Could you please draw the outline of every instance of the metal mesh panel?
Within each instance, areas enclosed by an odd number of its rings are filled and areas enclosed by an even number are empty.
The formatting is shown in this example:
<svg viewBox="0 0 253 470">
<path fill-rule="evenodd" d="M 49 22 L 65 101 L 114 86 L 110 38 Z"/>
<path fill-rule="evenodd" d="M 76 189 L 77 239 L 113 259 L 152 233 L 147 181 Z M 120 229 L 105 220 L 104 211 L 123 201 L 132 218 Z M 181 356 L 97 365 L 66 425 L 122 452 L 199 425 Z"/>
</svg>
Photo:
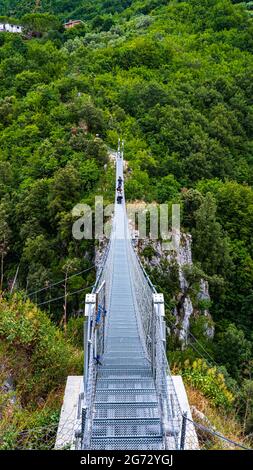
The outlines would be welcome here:
<svg viewBox="0 0 253 470">
<path fill-rule="evenodd" d="M 121 367 L 120 369 L 116 368 L 108 368 L 100 369 L 98 373 L 98 377 L 118 378 L 143 377 L 152 377 L 152 374 L 151 369 L 143 368 L 136 368 L 135 365 L 133 369 L 129 368 L 125 369 Z"/>
<path fill-rule="evenodd" d="M 136 357 L 132 358 L 125 356 L 127 357 L 111 357 L 113 358 L 104 359 L 104 362 L 103 362 L 105 366 L 116 365 L 120 366 L 122 365 L 131 366 L 129 365 L 136 366 L 140 366 L 144 364 L 144 360 L 141 358 Z"/>
<path fill-rule="evenodd" d="M 136 305 L 136 309 L 138 312 L 138 325 L 142 342 L 145 346 L 146 353 L 149 358 L 151 357 L 152 330 L 153 296 L 153 292 L 150 286 L 147 281 L 143 272 L 139 265 L 139 261 L 132 247 L 129 242 L 128 247 L 128 256 L 132 282 L 134 297 Z"/>
<path fill-rule="evenodd" d="M 96 402 L 105 402 L 103 403 L 109 402 L 116 403 L 133 402 L 152 401 L 156 401 L 157 397 L 155 391 L 152 389 L 137 389 L 133 390 L 126 389 L 104 390 L 98 389 L 96 392 Z"/>
<path fill-rule="evenodd" d="M 91 444 L 91 449 L 110 450 L 112 449 L 117 450 L 159 450 L 164 448 L 162 442 L 161 437 L 149 437 L 145 436 L 145 437 L 138 436 L 135 438 L 131 437 L 130 439 L 125 437 L 121 438 L 112 438 L 104 439 L 106 438 L 97 439 L 99 438 L 92 439 Z"/>
<path fill-rule="evenodd" d="M 109 244 L 102 260 L 101 267 L 98 273 L 96 284 L 92 292 L 97 294 L 97 304 L 96 308 L 90 307 L 88 320 L 91 326 L 91 341 L 87 340 L 90 344 L 89 354 L 88 373 L 87 383 L 85 383 L 85 403 L 87 407 L 82 446 L 87 449 L 91 446 L 92 423 L 94 410 L 94 404 L 95 396 L 98 361 L 103 355 L 106 325 L 105 319 L 109 306 L 111 289 L 112 275 L 110 268 L 112 263 L 113 249 L 113 243 L 112 240 Z M 98 317 L 98 312 L 100 316 Z"/>
<path fill-rule="evenodd" d="M 130 244 L 128 248 L 129 258 L 129 264 L 131 271 L 131 276 L 135 287 L 134 291 L 141 321 L 140 330 L 143 330 L 143 335 L 146 339 L 146 347 L 152 366 L 162 419 L 164 438 L 166 448 L 179 448 L 179 438 L 182 420 L 180 407 L 171 377 L 169 366 L 163 341 L 161 335 L 161 319 L 155 314 L 153 304 L 153 295 L 156 291 L 142 267 L 133 247 Z"/>
<path fill-rule="evenodd" d="M 149 379 L 136 377 L 132 379 L 126 378 L 128 379 L 123 379 L 119 378 L 115 379 L 100 379 L 97 383 L 97 389 L 111 389 L 124 388 L 129 389 L 129 388 L 133 389 L 144 388 L 151 389 L 149 388 L 154 388 L 154 382 L 152 378 Z"/>
<path fill-rule="evenodd" d="M 161 429 L 160 418 L 156 419 L 109 419 L 95 419 L 93 423 L 93 437 L 103 437 L 101 436 L 110 437 L 129 437 L 137 435 L 144 436 L 156 436 L 161 434 Z"/>
<path fill-rule="evenodd" d="M 110 403 L 110 407 L 106 404 L 96 403 L 95 410 L 95 414 L 96 418 L 106 418 L 110 419 L 117 418 L 159 418 L 160 416 L 157 402 L 153 402 L 132 403 L 124 402 L 126 403 L 118 404 Z"/>
</svg>

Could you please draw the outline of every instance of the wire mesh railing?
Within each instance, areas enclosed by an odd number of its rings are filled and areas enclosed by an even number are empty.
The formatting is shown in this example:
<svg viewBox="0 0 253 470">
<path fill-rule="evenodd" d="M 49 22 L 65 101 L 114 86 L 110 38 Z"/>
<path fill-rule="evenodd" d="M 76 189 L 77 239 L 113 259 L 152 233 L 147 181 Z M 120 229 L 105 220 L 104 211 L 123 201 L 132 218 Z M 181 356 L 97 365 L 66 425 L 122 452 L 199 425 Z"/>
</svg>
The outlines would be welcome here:
<svg viewBox="0 0 253 470">
<path fill-rule="evenodd" d="M 26 426 L 22 429 L 17 430 L 12 427 L 10 422 L 8 429 L 0 431 L 0 450 L 53 450 L 55 446 L 56 433 L 61 434 L 62 441 L 66 441 L 64 445 L 60 449 L 69 450 L 72 448 L 72 442 L 64 438 L 69 438 L 69 426 L 71 425 L 74 431 L 76 423 L 76 418 L 71 414 L 62 422 L 60 428 L 57 422 L 53 422 L 42 426 L 36 426 L 28 427 Z M 197 448 L 202 451 L 209 450 L 244 450 L 252 450 L 252 446 L 249 438 L 242 438 L 242 442 L 237 442 L 233 439 L 226 437 L 217 431 L 191 419 L 184 415 L 181 425 L 179 448 L 182 450 L 196 450 Z M 66 423 L 68 426 L 66 429 Z"/>
<path fill-rule="evenodd" d="M 230 438 L 224 436 L 220 433 L 214 429 L 209 428 L 201 423 L 192 420 L 185 414 L 183 414 L 181 433 L 180 450 L 195 450 L 198 446 L 199 450 L 253 450 L 250 448 L 250 444 L 239 443 Z"/>
<path fill-rule="evenodd" d="M 159 402 L 162 423 L 164 442 L 164 447 L 168 449 L 179 449 L 182 416 L 179 403 L 174 385 L 172 380 L 169 366 L 166 354 L 166 348 L 162 334 L 163 327 L 160 313 L 155 311 L 153 299 L 155 293 L 157 294 L 156 290 L 142 266 L 137 254 L 134 251 L 133 246 L 129 245 L 128 249 L 129 253 L 129 265 L 131 274 L 132 282 L 135 287 L 134 291 L 140 323 L 140 335 L 145 345 L 146 351 L 151 364 L 156 389 Z"/>
<path fill-rule="evenodd" d="M 85 422 L 82 439 L 83 438 L 82 448 L 86 449 L 90 448 L 91 435 L 96 383 L 97 369 L 103 355 L 107 324 L 106 319 L 108 311 L 110 299 L 112 276 L 112 271 L 113 243 L 110 239 L 99 268 L 95 285 L 92 291 L 94 302 L 89 303 L 88 308 L 86 348 L 86 371 L 84 378 L 85 412 Z"/>
</svg>

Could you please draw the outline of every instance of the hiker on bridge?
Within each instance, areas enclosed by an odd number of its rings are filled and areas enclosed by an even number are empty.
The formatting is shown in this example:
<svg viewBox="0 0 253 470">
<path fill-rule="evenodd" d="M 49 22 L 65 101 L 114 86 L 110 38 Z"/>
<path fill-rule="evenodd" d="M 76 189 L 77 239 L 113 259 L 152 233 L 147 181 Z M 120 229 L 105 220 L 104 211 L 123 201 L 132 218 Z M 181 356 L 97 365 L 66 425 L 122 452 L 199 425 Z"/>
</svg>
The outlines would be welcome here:
<svg viewBox="0 0 253 470">
<path fill-rule="evenodd" d="M 120 204 L 121 204 L 123 197 L 121 193 L 122 192 L 118 192 L 117 197 L 117 203 Z"/>
</svg>

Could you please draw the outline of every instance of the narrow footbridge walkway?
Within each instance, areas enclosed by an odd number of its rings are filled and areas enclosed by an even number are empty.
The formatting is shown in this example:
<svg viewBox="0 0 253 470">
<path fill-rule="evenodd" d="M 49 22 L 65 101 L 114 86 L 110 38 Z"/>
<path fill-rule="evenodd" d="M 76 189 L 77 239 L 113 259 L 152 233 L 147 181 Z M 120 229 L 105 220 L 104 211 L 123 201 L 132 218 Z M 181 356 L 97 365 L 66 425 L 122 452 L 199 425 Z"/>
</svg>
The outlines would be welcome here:
<svg viewBox="0 0 253 470">
<path fill-rule="evenodd" d="M 114 215 L 110 240 L 99 271 L 93 293 L 88 295 L 86 300 L 87 332 L 86 364 L 84 382 L 86 401 L 82 449 L 125 450 L 178 449 L 181 423 L 181 415 L 166 356 L 165 330 L 163 296 L 157 293 L 141 265 L 132 245 L 124 198 L 123 156 L 119 149 L 116 162 L 116 189 L 119 178 L 122 179 L 122 202 L 118 203 L 116 190 Z"/>
</svg>

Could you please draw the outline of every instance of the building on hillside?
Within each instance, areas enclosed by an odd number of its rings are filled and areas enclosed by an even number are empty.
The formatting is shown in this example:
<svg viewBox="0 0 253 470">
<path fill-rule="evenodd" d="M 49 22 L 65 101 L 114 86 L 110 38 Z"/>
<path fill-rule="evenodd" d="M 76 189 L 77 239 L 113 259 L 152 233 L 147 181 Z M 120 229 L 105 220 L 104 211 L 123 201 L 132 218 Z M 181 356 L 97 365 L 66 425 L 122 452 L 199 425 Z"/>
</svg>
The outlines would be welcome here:
<svg viewBox="0 0 253 470">
<path fill-rule="evenodd" d="M 83 23 L 81 20 L 69 20 L 68 22 L 64 24 L 65 29 L 70 29 L 75 27 Z"/>
<path fill-rule="evenodd" d="M 15 25 L 7 23 L 0 23 L 0 32 L 20 33 L 22 33 L 23 29 L 24 28 L 20 25 Z"/>
</svg>

